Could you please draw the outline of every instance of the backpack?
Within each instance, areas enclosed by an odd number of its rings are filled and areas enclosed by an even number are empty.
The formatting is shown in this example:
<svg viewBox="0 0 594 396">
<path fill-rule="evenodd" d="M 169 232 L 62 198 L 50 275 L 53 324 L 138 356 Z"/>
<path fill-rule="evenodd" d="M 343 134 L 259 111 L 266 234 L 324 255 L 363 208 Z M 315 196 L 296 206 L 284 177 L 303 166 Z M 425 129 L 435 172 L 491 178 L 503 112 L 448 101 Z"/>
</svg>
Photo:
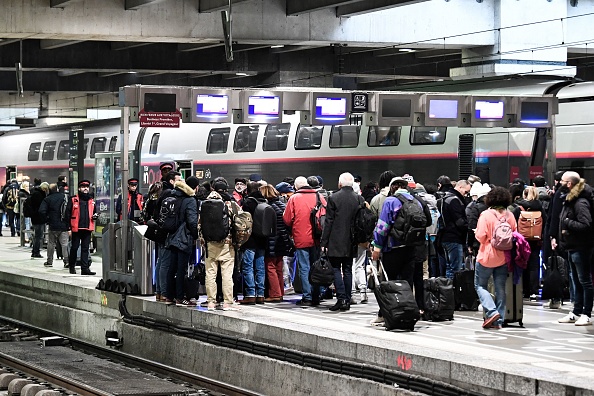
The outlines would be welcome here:
<svg viewBox="0 0 594 396">
<path fill-rule="evenodd" d="M 518 231 L 526 240 L 533 241 L 538 241 L 542 240 L 542 229 L 543 225 L 542 212 L 540 211 L 529 211 L 523 210 L 524 208 L 520 206 L 521 210 L 518 220 Z"/>
<path fill-rule="evenodd" d="M 206 242 L 219 242 L 225 240 L 229 234 L 230 230 L 230 220 L 229 211 L 224 201 L 220 199 L 207 199 L 202 202 L 200 209 L 200 218 L 201 232 L 203 237 Z"/>
<path fill-rule="evenodd" d="M 393 226 L 390 233 L 401 245 L 410 246 L 417 246 L 423 244 L 426 239 L 426 229 L 427 219 L 421 204 L 415 196 L 411 201 L 398 194 L 394 196 L 402 203 L 401 209 L 399 210 Z"/>
<path fill-rule="evenodd" d="M 6 205 L 5 205 L 7 209 L 14 209 L 15 206 L 18 201 L 18 189 L 16 188 L 12 188 L 8 190 L 6 194 L 7 194 Z"/>
<path fill-rule="evenodd" d="M 325 224 L 326 212 L 326 206 L 321 201 L 319 193 L 316 192 L 316 205 L 311 209 L 310 216 L 310 221 L 312 228 L 312 235 L 314 239 L 318 240 L 322 237 L 323 229 Z"/>
<path fill-rule="evenodd" d="M 490 211 L 498 220 L 494 227 L 491 240 L 491 244 L 494 249 L 505 251 L 507 250 L 511 250 L 513 246 L 513 232 L 511 227 L 507 221 L 507 213 L 502 216 L 501 218 L 497 216 L 496 211 Z"/>
<path fill-rule="evenodd" d="M 251 197 L 249 198 L 257 202 L 257 205 L 254 211 L 252 218 L 253 223 L 252 232 L 255 236 L 262 237 L 270 237 L 276 235 L 276 223 L 277 219 L 275 210 L 266 202 L 258 202 L 255 198 Z"/>
<path fill-rule="evenodd" d="M 426 233 L 429 235 L 433 235 L 437 234 L 438 230 L 438 222 L 442 217 L 439 210 L 437 205 L 434 205 L 432 200 L 425 199 L 425 192 L 418 195 L 423 199 L 430 211 L 432 220 L 431 225 L 426 228 Z M 443 208 L 443 201 L 440 202 Z M 444 227 L 445 229 L 445 222 Z"/>
<path fill-rule="evenodd" d="M 353 222 L 353 241 L 357 244 L 369 242 L 373 239 L 373 233 L 377 221 L 377 217 L 375 215 L 365 204 L 365 202 L 361 202 L 359 206 L 355 215 Z"/>
<path fill-rule="evenodd" d="M 233 220 L 233 244 L 239 247 L 242 245 L 248 240 L 252 233 L 252 229 L 253 223 L 251 214 L 248 212 L 239 210 L 238 213 L 234 213 Z"/>
<path fill-rule="evenodd" d="M 30 194 L 23 203 L 22 208 L 22 213 L 24 217 L 28 217 L 29 218 L 33 216 L 32 199 Z"/>
<path fill-rule="evenodd" d="M 62 221 L 63 222 L 69 223 L 69 219 L 67 218 L 66 211 L 67 206 L 68 202 L 68 197 L 65 193 L 64 195 L 64 199 L 61 204 L 60 209 L 60 218 Z"/>
<path fill-rule="evenodd" d="M 159 210 L 159 213 L 156 221 L 161 230 L 171 233 L 176 231 L 178 227 L 178 220 L 180 208 L 184 198 L 173 196 L 175 195 L 169 195 L 162 200 Z"/>
</svg>

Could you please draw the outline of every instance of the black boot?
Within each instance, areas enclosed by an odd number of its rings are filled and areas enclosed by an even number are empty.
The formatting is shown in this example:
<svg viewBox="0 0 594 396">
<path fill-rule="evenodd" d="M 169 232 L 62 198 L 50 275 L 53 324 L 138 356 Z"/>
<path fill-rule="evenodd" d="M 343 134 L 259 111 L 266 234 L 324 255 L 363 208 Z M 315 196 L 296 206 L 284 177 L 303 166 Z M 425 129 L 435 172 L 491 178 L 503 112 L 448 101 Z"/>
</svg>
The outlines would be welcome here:
<svg viewBox="0 0 594 396">
<path fill-rule="evenodd" d="M 350 300 L 343 300 L 343 304 L 342 307 L 339 308 L 341 312 L 342 311 L 346 311 L 350 310 Z"/>
<path fill-rule="evenodd" d="M 344 308 L 346 304 L 346 301 L 342 299 L 338 299 L 336 304 L 328 309 L 331 311 L 346 310 L 348 310 L 348 308 L 346 309 Z"/>
<path fill-rule="evenodd" d="M 76 271 L 74 266 L 69 266 L 69 270 L 70 274 L 76 274 Z"/>
</svg>

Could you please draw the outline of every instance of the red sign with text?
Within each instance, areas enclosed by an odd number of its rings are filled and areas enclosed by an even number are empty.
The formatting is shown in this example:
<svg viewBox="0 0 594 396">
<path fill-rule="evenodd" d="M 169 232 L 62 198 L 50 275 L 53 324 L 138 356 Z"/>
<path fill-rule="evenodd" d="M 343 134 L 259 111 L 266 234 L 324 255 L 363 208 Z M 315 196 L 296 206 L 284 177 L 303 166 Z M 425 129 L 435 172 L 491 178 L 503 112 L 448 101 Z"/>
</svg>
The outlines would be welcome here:
<svg viewBox="0 0 594 396">
<path fill-rule="evenodd" d="M 541 166 L 530 166 L 529 169 L 529 179 L 531 180 L 535 178 L 536 176 L 543 175 L 543 167 Z"/>
<path fill-rule="evenodd" d="M 175 128 L 179 128 L 182 114 L 178 111 L 174 112 L 146 112 L 142 109 L 139 113 L 139 119 L 141 127 L 152 127 Z"/>
<path fill-rule="evenodd" d="M 510 169 L 510 183 L 512 183 L 514 179 L 518 178 L 519 176 L 520 171 L 519 167 L 515 166 L 511 166 Z"/>
</svg>

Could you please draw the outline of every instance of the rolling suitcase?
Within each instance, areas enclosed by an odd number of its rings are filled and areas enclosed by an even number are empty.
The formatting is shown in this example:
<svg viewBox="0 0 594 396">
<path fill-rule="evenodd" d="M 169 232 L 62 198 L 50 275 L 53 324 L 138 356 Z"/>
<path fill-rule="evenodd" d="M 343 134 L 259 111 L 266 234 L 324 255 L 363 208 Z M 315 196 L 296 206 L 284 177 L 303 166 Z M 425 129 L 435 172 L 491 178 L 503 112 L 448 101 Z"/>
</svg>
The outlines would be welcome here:
<svg viewBox="0 0 594 396">
<path fill-rule="evenodd" d="M 453 283 L 452 280 L 444 277 L 424 279 L 424 299 L 425 307 L 424 318 L 427 320 L 437 321 L 452 320 L 454 319 L 454 312 L 455 304 Z"/>
<path fill-rule="evenodd" d="M 518 284 L 513 284 L 513 273 L 508 271 L 506 283 L 506 309 L 504 321 L 504 325 L 517 322 L 523 328 L 523 284 L 521 276 Z"/>
<path fill-rule="evenodd" d="M 420 312 L 411 289 L 407 281 L 379 281 L 375 268 L 371 266 L 375 283 L 374 294 L 378 303 L 381 314 L 384 320 L 386 330 L 392 330 L 397 329 L 413 331 L 416 323 L 420 318 Z M 387 274 L 384 274 L 387 280 Z"/>
<path fill-rule="evenodd" d="M 479 301 L 474 284 L 474 278 L 475 274 L 474 270 L 468 269 L 470 270 L 463 270 L 455 273 L 453 282 L 455 305 L 455 310 L 462 311 L 477 311 L 479 303 Z"/>
</svg>

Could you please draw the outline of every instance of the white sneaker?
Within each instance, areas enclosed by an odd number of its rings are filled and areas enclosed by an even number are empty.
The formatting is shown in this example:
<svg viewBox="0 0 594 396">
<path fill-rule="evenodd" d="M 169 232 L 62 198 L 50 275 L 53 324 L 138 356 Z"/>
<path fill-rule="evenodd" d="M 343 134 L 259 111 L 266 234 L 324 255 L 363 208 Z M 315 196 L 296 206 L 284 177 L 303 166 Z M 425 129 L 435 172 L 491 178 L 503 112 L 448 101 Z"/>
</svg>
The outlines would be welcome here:
<svg viewBox="0 0 594 396">
<path fill-rule="evenodd" d="M 570 312 L 570 313 L 563 317 L 558 320 L 559 323 L 574 323 L 579 319 L 572 313 L 574 312 Z"/>
<path fill-rule="evenodd" d="M 551 300 L 549 300 L 549 301 L 543 304 L 543 308 L 555 309 L 559 309 L 561 307 L 561 303 L 559 301 L 555 302 L 554 302 Z"/>
<path fill-rule="evenodd" d="M 385 324 L 383 317 L 376 316 L 370 323 L 373 326 L 384 326 Z"/>
<path fill-rule="evenodd" d="M 368 300 L 367 293 L 364 291 L 363 290 L 360 294 L 361 298 L 361 304 L 367 304 Z"/>
<path fill-rule="evenodd" d="M 584 314 L 583 313 L 575 323 L 576 326 L 585 326 L 592 325 L 591 318 Z"/>
</svg>

